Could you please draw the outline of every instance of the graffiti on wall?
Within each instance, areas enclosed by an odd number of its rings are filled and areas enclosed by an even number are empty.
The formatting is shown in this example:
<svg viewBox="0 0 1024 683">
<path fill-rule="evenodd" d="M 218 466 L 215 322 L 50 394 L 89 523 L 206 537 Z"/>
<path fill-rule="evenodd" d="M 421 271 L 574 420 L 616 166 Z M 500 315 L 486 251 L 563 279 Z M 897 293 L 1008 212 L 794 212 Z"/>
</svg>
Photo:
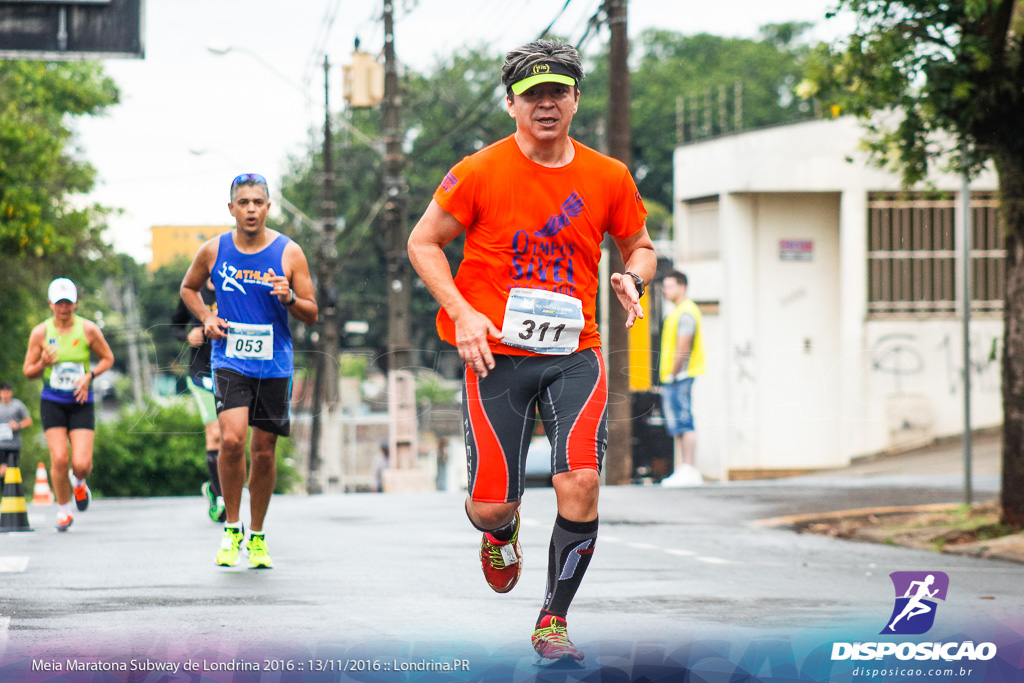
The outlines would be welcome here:
<svg viewBox="0 0 1024 683">
<path fill-rule="evenodd" d="M 931 372 L 942 371 L 950 394 L 954 394 L 964 385 L 962 348 L 949 333 L 943 335 L 942 340 L 933 350 L 942 353 L 944 364 L 943 368 L 929 367 L 922 349 L 924 342 L 920 341 L 917 335 L 910 333 L 892 333 L 880 337 L 873 343 L 869 353 L 869 361 L 873 371 L 893 377 L 895 391 L 897 395 L 905 393 L 908 384 L 917 384 L 913 378 Z M 989 332 L 972 330 L 969 366 L 972 387 L 984 392 L 998 392 L 1000 387 L 999 375 L 1002 356 L 1002 338 Z"/>
</svg>

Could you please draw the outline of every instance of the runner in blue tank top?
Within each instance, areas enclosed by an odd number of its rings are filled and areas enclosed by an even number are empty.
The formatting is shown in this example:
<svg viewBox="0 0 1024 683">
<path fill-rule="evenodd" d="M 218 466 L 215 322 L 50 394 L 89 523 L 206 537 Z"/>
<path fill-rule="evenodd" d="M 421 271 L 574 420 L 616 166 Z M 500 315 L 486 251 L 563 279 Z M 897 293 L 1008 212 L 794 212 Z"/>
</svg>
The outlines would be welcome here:
<svg viewBox="0 0 1024 683">
<path fill-rule="evenodd" d="M 226 525 L 215 562 L 217 566 L 235 566 L 245 529 L 240 519 L 241 492 L 246 480 L 245 446 L 248 427 L 253 428 L 250 446 L 251 467 L 248 479 L 250 499 L 250 537 L 246 547 L 251 568 L 271 568 L 273 564 L 266 546 L 263 526 L 276 478 L 276 444 L 278 436 L 290 435 L 289 410 L 293 355 L 288 313 L 309 326 L 317 322 L 318 310 L 307 260 L 300 247 L 284 235 L 265 227 L 270 204 L 265 177 L 255 174 L 243 174 L 231 181 L 229 209 L 237 228 L 202 245 L 181 285 L 180 294 L 187 307 L 203 324 L 205 335 L 213 341 L 212 360 L 216 406 L 221 433 L 221 444 L 218 458 L 220 483 L 225 505 Z M 200 291 L 210 277 L 215 285 L 218 308 L 216 314 L 203 304 Z"/>
</svg>

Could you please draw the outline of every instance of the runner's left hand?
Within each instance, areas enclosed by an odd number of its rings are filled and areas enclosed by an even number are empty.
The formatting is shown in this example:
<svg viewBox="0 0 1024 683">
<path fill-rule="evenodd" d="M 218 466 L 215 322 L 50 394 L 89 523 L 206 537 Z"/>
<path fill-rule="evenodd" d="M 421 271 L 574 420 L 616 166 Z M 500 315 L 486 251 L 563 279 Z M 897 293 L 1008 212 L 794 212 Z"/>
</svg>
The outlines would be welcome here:
<svg viewBox="0 0 1024 683">
<path fill-rule="evenodd" d="M 627 312 L 627 317 L 625 325 L 627 329 L 632 327 L 637 319 L 644 317 L 643 309 L 639 302 L 639 297 L 634 282 L 632 278 L 621 273 L 615 273 L 611 275 L 611 283 L 614 291 L 620 303 Z"/>
<path fill-rule="evenodd" d="M 267 280 L 273 287 L 271 294 L 277 297 L 281 304 L 286 304 L 290 299 L 291 287 L 288 278 L 282 275 L 277 275 L 271 267 L 268 271 L 269 276 Z"/>
<path fill-rule="evenodd" d="M 87 401 L 89 392 L 89 386 L 93 378 L 92 374 L 87 372 L 83 375 L 75 382 L 74 397 L 78 403 L 84 403 Z"/>
</svg>

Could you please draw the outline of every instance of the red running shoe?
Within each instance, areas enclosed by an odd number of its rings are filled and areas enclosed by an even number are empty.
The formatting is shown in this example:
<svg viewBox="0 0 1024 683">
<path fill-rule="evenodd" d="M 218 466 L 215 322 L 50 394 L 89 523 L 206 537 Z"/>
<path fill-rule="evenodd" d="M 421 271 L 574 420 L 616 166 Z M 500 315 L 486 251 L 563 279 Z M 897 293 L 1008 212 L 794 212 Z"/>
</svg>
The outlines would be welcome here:
<svg viewBox="0 0 1024 683">
<path fill-rule="evenodd" d="M 584 657 L 583 652 L 576 648 L 569 639 L 567 635 L 567 625 L 565 619 L 554 615 L 545 615 L 532 633 L 532 643 L 535 650 L 542 660 L 560 660 L 568 658 L 575 662 L 582 661 Z"/>
<path fill-rule="evenodd" d="M 480 548 L 480 557 L 483 573 L 488 584 L 496 593 L 506 593 L 512 590 L 520 577 L 522 565 L 522 550 L 518 540 L 518 533 L 520 525 L 520 519 L 518 509 L 514 517 L 515 531 L 510 541 L 498 541 L 490 533 L 484 532 Z"/>
</svg>

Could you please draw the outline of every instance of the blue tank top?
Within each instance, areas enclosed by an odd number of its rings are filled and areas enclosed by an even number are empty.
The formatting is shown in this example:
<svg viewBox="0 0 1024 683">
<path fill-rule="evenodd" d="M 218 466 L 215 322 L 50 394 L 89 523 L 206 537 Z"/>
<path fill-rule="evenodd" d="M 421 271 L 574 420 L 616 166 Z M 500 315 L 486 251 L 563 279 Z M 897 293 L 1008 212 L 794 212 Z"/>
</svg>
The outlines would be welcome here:
<svg viewBox="0 0 1024 683">
<path fill-rule="evenodd" d="M 227 339 L 213 340 L 211 365 L 214 369 L 226 368 L 254 378 L 268 378 L 289 377 L 293 375 L 293 348 L 286 307 L 271 292 L 271 287 L 267 280 L 271 269 L 278 275 L 284 274 L 283 252 L 289 241 L 288 237 L 280 235 L 267 247 L 255 254 L 243 254 L 233 244 L 233 231 L 220 235 L 217 258 L 211 275 L 215 287 L 219 316 L 230 324 Z"/>
</svg>

